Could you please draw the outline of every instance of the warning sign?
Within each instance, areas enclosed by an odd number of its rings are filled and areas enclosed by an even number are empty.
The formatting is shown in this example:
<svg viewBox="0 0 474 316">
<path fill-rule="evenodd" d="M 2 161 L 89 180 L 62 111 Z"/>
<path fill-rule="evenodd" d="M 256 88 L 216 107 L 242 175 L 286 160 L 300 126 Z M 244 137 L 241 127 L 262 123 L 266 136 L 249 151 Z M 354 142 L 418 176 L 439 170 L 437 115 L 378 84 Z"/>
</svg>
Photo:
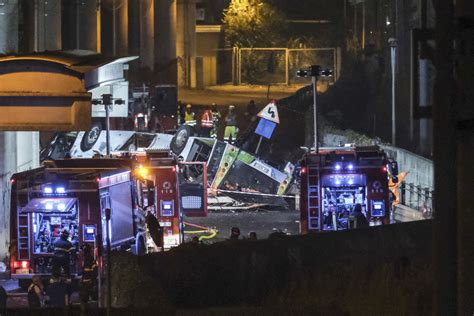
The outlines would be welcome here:
<svg viewBox="0 0 474 316">
<path fill-rule="evenodd" d="M 262 110 L 257 114 L 260 117 L 272 122 L 278 123 L 279 124 L 280 122 L 277 107 L 275 103 L 273 102 L 271 102 Z"/>
</svg>

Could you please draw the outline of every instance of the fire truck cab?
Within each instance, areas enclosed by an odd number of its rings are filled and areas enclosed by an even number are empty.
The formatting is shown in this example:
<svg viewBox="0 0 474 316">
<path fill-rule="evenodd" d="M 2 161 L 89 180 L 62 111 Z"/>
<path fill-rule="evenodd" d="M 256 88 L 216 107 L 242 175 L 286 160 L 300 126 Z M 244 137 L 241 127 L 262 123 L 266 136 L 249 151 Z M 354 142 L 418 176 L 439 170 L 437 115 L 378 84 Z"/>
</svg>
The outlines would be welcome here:
<svg viewBox="0 0 474 316">
<path fill-rule="evenodd" d="M 137 180 L 133 174 L 132 159 L 67 159 L 46 162 L 43 167 L 38 168 L 13 175 L 12 179 L 10 231 L 10 242 L 11 278 L 20 279 L 20 285 L 24 286 L 35 274 L 47 277 L 51 272 L 55 242 L 63 229 L 69 230 L 69 238 L 76 250 L 71 256 L 71 271 L 73 275 L 79 272 L 80 264 L 81 245 L 88 243 L 100 254 L 104 243 L 107 229 L 109 229 L 112 249 L 128 249 L 137 254 L 146 254 L 146 233 L 144 207 L 139 200 L 137 192 Z M 111 219 L 109 227 L 106 227 L 105 212 L 107 208 L 111 208 Z"/>
<path fill-rule="evenodd" d="M 360 204 L 363 213 L 371 226 L 385 224 L 389 224 L 390 214 L 387 163 L 386 154 L 378 146 L 352 147 L 320 148 L 318 154 L 308 154 L 301 163 L 300 176 L 301 174 L 300 209 L 301 214 L 300 227 L 301 233 L 307 233 L 331 230 L 341 230 L 353 227 L 352 215 L 355 205 Z"/>
</svg>

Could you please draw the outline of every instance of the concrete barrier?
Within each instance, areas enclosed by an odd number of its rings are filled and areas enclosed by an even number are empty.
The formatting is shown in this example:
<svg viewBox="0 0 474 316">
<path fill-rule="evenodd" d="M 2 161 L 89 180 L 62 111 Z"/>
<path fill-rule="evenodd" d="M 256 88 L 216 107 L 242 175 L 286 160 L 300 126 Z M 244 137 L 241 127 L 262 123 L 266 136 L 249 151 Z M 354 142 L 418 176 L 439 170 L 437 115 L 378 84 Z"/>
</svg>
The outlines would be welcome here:
<svg viewBox="0 0 474 316">
<path fill-rule="evenodd" d="M 431 313 L 431 299 L 433 282 L 431 244 L 432 221 L 428 220 L 415 222 L 373 227 L 350 231 L 324 233 L 311 236 L 284 236 L 271 240 L 224 242 L 207 246 L 203 245 L 185 244 L 166 253 L 153 254 L 142 257 L 135 257 L 127 253 L 115 253 L 113 269 L 114 277 L 113 292 L 114 302 L 133 306 L 138 299 L 140 306 L 152 306 L 158 302 L 168 302 L 177 308 L 203 308 L 233 306 L 266 306 L 274 308 L 294 305 L 307 310 L 317 309 L 359 315 L 425 315 Z"/>
</svg>

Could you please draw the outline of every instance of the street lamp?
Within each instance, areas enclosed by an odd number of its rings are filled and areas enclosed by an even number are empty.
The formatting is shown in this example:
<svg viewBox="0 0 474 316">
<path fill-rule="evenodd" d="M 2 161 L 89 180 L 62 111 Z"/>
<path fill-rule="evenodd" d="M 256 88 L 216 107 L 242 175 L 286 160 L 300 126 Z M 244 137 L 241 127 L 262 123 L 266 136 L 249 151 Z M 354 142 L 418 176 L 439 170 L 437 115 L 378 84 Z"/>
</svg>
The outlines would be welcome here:
<svg viewBox="0 0 474 316">
<path fill-rule="evenodd" d="M 396 115 L 395 106 L 396 98 L 395 94 L 396 82 L 396 76 L 397 44 L 397 40 L 394 38 L 390 38 L 389 37 L 388 42 L 390 44 L 391 50 L 391 59 L 392 81 L 392 145 L 395 146 L 396 144 Z"/>
<path fill-rule="evenodd" d="M 102 96 L 102 100 L 98 99 L 93 99 L 92 102 L 93 105 L 103 104 L 105 108 L 106 120 L 106 153 L 107 157 L 110 157 L 110 118 L 109 114 L 110 108 L 111 107 L 113 103 L 118 104 L 122 104 L 124 103 L 123 99 L 118 98 L 114 98 L 113 99 L 112 94 L 103 94 Z"/>
<path fill-rule="evenodd" d="M 296 75 L 299 77 L 312 77 L 313 91 L 313 112 L 314 134 L 314 147 L 315 153 L 319 153 L 318 140 L 317 117 L 317 81 L 319 77 L 330 77 L 333 75 L 333 71 L 329 69 L 324 69 L 319 65 L 313 65 L 305 69 L 301 69 L 297 71 Z"/>
</svg>

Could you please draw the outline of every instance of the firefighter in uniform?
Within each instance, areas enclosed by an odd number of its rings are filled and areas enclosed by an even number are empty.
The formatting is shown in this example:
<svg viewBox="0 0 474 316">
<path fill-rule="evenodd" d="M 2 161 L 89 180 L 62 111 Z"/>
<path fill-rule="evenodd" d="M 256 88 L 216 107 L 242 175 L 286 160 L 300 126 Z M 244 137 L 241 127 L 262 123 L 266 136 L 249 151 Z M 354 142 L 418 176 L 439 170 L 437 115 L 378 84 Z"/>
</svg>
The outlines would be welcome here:
<svg viewBox="0 0 474 316">
<path fill-rule="evenodd" d="M 88 302 L 90 297 L 95 298 L 94 292 L 96 284 L 98 272 L 98 266 L 93 254 L 92 247 L 88 244 L 84 244 L 82 248 L 84 257 L 82 271 L 82 277 L 80 283 L 80 293 L 79 293 L 81 305 L 81 311 L 85 311 Z"/>
<path fill-rule="evenodd" d="M 211 130 L 213 129 L 213 117 L 210 106 L 207 106 L 201 118 L 201 133 L 202 137 L 210 137 Z"/>
<path fill-rule="evenodd" d="M 187 104 L 186 106 L 185 117 L 185 124 L 191 126 L 196 126 L 195 113 L 191 111 L 191 104 Z"/>
<path fill-rule="evenodd" d="M 66 229 L 64 229 L 61 234 L 60 238 L 54 243 L 53 271 L 56 269 L 60 271 L 62 268 L 67 278 L 71 277 L 70 276 L 70 260 L 71 252 L 73 252 L 75 248 L 72 244 L 68 239 L 69 235 L 69 231 Z"/>
</svg>

